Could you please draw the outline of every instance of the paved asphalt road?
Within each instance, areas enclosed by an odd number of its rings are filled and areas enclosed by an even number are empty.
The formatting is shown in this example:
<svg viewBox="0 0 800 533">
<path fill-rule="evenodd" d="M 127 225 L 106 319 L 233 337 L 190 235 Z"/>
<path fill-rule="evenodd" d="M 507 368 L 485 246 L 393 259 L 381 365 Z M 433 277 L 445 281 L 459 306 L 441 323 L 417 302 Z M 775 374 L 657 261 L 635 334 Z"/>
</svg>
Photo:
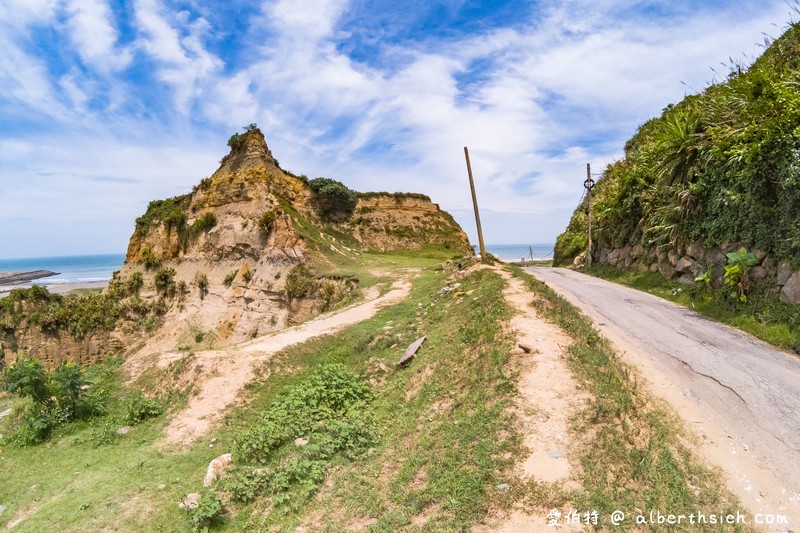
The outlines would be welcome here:
<svg viewBox="0 0 800 533">
<path fill-rule="evenodd" d="M 654 296 L 566 269 L 533 267 L 525 270 L 547 284 L 593 319 L 598 328 L 651 382 L 655 382 L 654 392 L 667 398 L 689 424 L 714 425 L 719 429 L 730 457 L 717 458 L 723 463 L 736 460 L 737 453 L 773 475 L 771 479 L 783 486 L 762 487 L 743 479 L 743 490 L 778 493 L 781 508 L 789 503 L 795 517 L 800 504 L 800 357 L 780 351 L 744 333 L 706 318 L 693 311 Z"/>
</svg>

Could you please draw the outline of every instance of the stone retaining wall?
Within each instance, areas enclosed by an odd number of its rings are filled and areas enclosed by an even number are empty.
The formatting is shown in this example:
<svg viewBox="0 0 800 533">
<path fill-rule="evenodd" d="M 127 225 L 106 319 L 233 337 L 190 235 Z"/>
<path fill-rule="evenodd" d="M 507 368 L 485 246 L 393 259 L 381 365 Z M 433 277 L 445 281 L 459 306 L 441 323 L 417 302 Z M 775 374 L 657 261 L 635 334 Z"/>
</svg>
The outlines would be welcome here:
<svg viewBox="0 0 800 533">
<path fill-rule="evenodd" d="M 711 269 L 711 284 L 715 289 L 723 286 L 724 267 L 727 262 L 726 253 L 738 251 L 742 247 L 740 243 L 727 244 L 713 248 L 706 248 L 702 238 L 685 247 L 654 246 L 646 247 L 641 244 L 614 247 L 608 243 L 599 242 L 593 252 L 593 262 L 644 272 L 658 272 L 667 279 L 676 279 L 680 283 L 689 285 L 697 283 L 694 279 Z M 762 286 L 769 293 L 780 297 L 781 301 L 793 304 L 800 304 L 800 270 L 794 270 L 789 260 L 776 261 L 768 252 L 745 246 L 758 259 L 758 264 L 749 270 L 749 278 L 752 284 Z M 575 259 L 576 266 L 585 262 L 585 253 Z"/>
</svg>

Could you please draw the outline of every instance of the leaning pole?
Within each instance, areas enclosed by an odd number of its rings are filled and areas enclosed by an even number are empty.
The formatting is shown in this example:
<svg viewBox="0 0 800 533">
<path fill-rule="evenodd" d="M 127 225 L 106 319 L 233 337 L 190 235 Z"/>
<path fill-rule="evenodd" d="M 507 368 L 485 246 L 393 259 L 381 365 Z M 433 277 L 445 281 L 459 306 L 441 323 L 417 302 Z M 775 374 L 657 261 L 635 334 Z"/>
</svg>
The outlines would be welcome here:
<svg viewBox="0 0 800 533">
<path fill-rule="evenodd" d="M 484 244 L 477 200 L 469 155 L 468 148 L 464 147 L 465 156 L 472 198 L 475 216 L 480 249 L 481 259 L 483 261 L 487 260 L 487 256 Z"/>
</svg>

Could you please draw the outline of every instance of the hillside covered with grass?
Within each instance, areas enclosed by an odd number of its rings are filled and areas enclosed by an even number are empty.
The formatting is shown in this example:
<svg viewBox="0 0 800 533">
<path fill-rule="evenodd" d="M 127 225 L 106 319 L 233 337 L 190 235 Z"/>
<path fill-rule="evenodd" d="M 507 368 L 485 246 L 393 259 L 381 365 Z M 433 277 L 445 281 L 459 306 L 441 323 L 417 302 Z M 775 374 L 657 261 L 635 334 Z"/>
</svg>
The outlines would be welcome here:
<svg viewBox="0 0 800 533">
<path fill-rule="evenodd" d="M 595 240 L 607 248 L 630 246 L 682 248 L 702 238 L 704 247 L 727 249 L 733 244 L 766 251 L 776 260 L 794 260 L 800 251 L 800 80 L 800 26 L 793 25 L 748 68 L 733 64 L 726 80 L 665 108 L 661 116 L 645 122 L 626 144 L 624 158 L 608 166 L 593 192 L 592 212 Z M 577 208 L 565 232 L 558 237 L 555 252 L 555 264 L 568 264 L 586 249 L 587 213 L 585 199 Z"/>
</svg>

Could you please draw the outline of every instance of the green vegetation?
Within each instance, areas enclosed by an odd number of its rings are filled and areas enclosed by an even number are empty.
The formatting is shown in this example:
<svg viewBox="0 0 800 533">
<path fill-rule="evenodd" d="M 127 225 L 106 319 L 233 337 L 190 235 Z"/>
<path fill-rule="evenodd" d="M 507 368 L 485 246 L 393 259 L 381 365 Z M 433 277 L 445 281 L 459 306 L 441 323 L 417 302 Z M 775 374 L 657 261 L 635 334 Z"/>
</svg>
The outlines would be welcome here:
<svg viewBox="0 0 800 533">
<path fill-rule="evenodd" d="M 126 288 L 129 295 L 138 295 L 144 284 L 142 272 L 133 272 L 128 280 L 126 284 Z"/>
<path fill-rule="evenodd" d="M 157 292 L 163 296 L 172 298 L 175 294 L 176 290 L 176 284 L 175 279 L 176 271 L 172 268 L 162 268 L 155 274 L 154 281 Z"/>
<path fill-rule="evenodd" d="M 209 287 L 209 281 L 207 275 L 204 273 L 198 272 L 195 276 L 195 283 L 198 288 L 199 294 L 202 301 L 208 293 Z"/>
<path fill-rule="evenodd" d="M 315 284 L 315 277 L 304 263 L 299 263 L 289 271 L 286 278 L 285 287 L 287 294 L 290 298 L 295 298 L 304 296 L 310 293 Z"/>
<path fill-rule="evenodd" d="M 263 212 L 258 222 L 258 226 L 262 233 L 267 236 L 273 231 L 275 223 L 277 219 L 277 214 L 272 209 L 267 211 Z"/>
<path fill-rule="evenodd" d="M 201 233 L 207 232 L 217 224 L 216 216 L 211 212 L 205 212 L 194 221 L 191 225 L 187 225 L 187 212 L 191 199 L 191 195 L 185 195 L 162 200 L 156 200 L 149 203 L 146 213 L 136 219 L 136 230 L 139 235 L 146 236 L 152 227 L 161 223 L 166 227 L 168 234 L 174 230 L 178 233 L 180 245 L 185 249 L 191 241 Z M 142 252 L 142 263 L 149 268 L 157 266 L 160 261 L 149 246 L 145 246 Z"/>
<path fill-rule="evenodd" d="M 84 395 L 84 386 L 88 384 L 82 368 L 73 363 L 62 363 L 52 372 L 46 371 L 39 360 L 27 358 L 21 358 L 10 365 L 4 373 L 2 382 L 4 389 L 20 398 L 28 398 L 32 401 L 22 409 L 17 426 L 8 437 L 8 441 L 19 446 L 27 446 L 43 442 L 48 439 L 55 428 L 81 418 L 88 418 L 102 411 L 103 407 L 96 396 Z"/>
<path fill-rule="evenodd" d="M 336 220 L 337 221 L 349 218 L 352 214 L 357 203 L 356 193 L 340 182 L 329 178 L 318 177 L 308 181 L 309 185 L 315 193 L 315 199 L 319 215 L 323 220 L 330 221 Z"/>
<path fill-rule="evenodd" d="M 186 223 L 186 211 L 191 200 L 191 195 L 183 195 L 163 200 L 155 200 L 150 202 L 144 215 L 137 218 L 135 223 L 137 232 L 142 236 L 146 236 L 154 224 L 158 223 L 162 224 L 166 227 L 168 232 L 174 230 L 181 231 L 184 227 Z"/>
<path fill-rule="evenodd" d="M 377 439 L 374 421 L 368 411 L 368 405 L 374 394 L 365 379 L 341 364 L 325 364 L 313 372 L 273 403 L 247 431 L 235 438 L 234 455 L 236 470 L 226 476 L 223 488 L 238 503 L 249 503 L 260 497 L 270 497 L 276 507 L 297 508 L 316 492 L 330 465 L 340 456 L 344 459 L 354 460 L 362 456 Z M 273 465 L 268 472 L 260 467 Z"/>
<path fill-rule="evenodd" d="M 124 422 L 130 425 L 137 425 L 145 420 L 159 416 L 163 411 L 161 404 L 156 400 L 149 398 L 138 392 L 134 392 L 127 397 L 124 401 Z"/>
<path fill-rule="evenodd" d="M 110 290 L 104 293 L 90 293 L 77 297 L 66 297 L 50 293 L 45 288 L 36 286 L 26 289 L 18 289 L 11 292 L 8 297 L 0 299 L 0 330 L 13 334 L 17 328 L 28 326 L 39 326 L 45 333 L 54 334 L 65 331 L 80 340 L 90 333 L 98 331 L 110 331 L 115 328 L 119 319 L 125 318 L 139 324 L 159 312 L 156 306 L 144 303 L 136 296 L 126 299 L 124 291 L 131 285 L 130 281 L 117 283 L 118 290 L 110 285 Z M 135 280 L 132 285 L 137 285 Z"/>
<path fill-rule="evenodd" d="M 193 192 L 196 192 L 197 190 L 206 191 L 210 190 L 212 183 L 212 177 L 207 177 L 200 180 L 199 185 L 193 186 Z"/>
<path fill-rule="evenodd" d="M 591 320 L 545 285 L 515 267 L 513 273 L 525 280 L 536 296 L 532 304 L 543 316 L 558 326 L 571 337 L 567 362 L 578 381 L 586 386 L 592 398 L 577 418 L 572 421 L 572 432 L 581 442 L 581 479 L 584 489 L 571 492 L 550 494 L 540 505 L 558 507 L 568 502 L 572 508 L 597 510 L 600 516 L 599 529 L 609 528 L 608 517 L 614 509 L 641 509 L 666 508 L 677 514 L 698 511 L 736 513 L 738 503 L 734 497 L 723 490 L 721 480 L 698 461 L 686 445 L 681 423 L 673 418 L 663 405 L 653 399 L 638 385 L 632 371 L 613 350 L 609 342 L 593 328 Z M 745 526 L 737 525 L 735 531 L 748 530 Z"/>
<path fill-rule="evenodd" d="M 660 274 L 648 272 L 644 273 L 627 271 L 609 266 L 598 266 L 591 269 L 593 275 L 647 292 L 693 309 L 702 314 L 721 322 L 727 323 L 776 346 L 800 353 L 800 306 L 784 303 L 769 295 L 764 288 L 756 287 L 747 292 L 746 302 L 741 301 L 735 288 L 733 292 L 729 287 L 714 291 L 708 284 L 698 284 L 694 286 L 687 286 L 674 281 L 664 279 Z"/>
<path fill-rule="evenodd" d="M 245 269 L 242 273 L 242 279 L 245 283 L 249 283 L 252 279 L 254 275 L 254 271 L 249 268 L 245 268 Z"/>
<path fill-rule="evenodd" d="M 356 195 L 358 199 L 365 199 L 365 200 L 384 197 L 394 198 L 393 199 L 399 202 L 405 199 L 411 199 L 420 200 L 428 202 L 431 202 L 431 198 L 424 194 L 419 193 L 399 192 L 390 193 L 388 192 L 378 192 L 371 191 L 367 192 L 357 192 Z"/>
<path fill-rule="evenodd" d="M 216 216 L 211 212 L 206 212 L 199 216 L 195 221 L 188 229 L 186 234 L 189 239 L 203 232 L 206 232 L 213 228 L 217 223 Z"/>
<path fill-rule="evenodd" d="M 144 266 L 149 269 L 154 268 L 160 264 L 161 258 L 154 252 L 150 246 L 145 246 L 142 250 L 141 261 Z"/>
<path fill-rule="evenodd" d="M 704 235 L 706 247 L 715 247 L 725 243 L 738 243 L 768 251 L 777 259 L 797 259 L 800 249 L 800 94 L 796 87 L 800 76 L 800 26 L 794 24 L 747 70 L 734 64 L 727 80 L 664 110 L 662 115 L 645 123 L 626 144 L 624 159 L 609 166 L 595 188 L 592 201 L 593 221 L 597 239 L 616 244 L 641 242 L 645 245 L 692 242 Z M 567 263 L 585 248 L 586 222 L 585 201 L 577 209 L 565 233 L 558 238 L 555 264 Z"/>
<path fill-rule="evenodd" d="M 223 157 L 219 165 L 224 165 L 232 154 L 239 152 L 245 146 L 248 135 L 254 131 L 259 131 L 255 122 L 243 127 L 243 133 L 233 133 L 226 144 L 231 148 L 231 153 Z"/>
<path fill-rule="evenodd" d="M 747 294 L 750 288 L 749 272 L 750 268 L 757 265 L 758 261 L 753 253 L 747 251 L 743 246 L 738 252 L 731 252 L 726 255 L 728 264 L 726 265 L 723 280 L 725 284 L 734 289 L 730 296 L 743 302 L 747 302 Z"/>
<path fill-rule="evenodd" d="M 223 280 L 223 284 L 227 287 L 231 286 L 238 272 L 238 270 L 234 270 L 226 274 L 226 275 Z"/>
</svg>

